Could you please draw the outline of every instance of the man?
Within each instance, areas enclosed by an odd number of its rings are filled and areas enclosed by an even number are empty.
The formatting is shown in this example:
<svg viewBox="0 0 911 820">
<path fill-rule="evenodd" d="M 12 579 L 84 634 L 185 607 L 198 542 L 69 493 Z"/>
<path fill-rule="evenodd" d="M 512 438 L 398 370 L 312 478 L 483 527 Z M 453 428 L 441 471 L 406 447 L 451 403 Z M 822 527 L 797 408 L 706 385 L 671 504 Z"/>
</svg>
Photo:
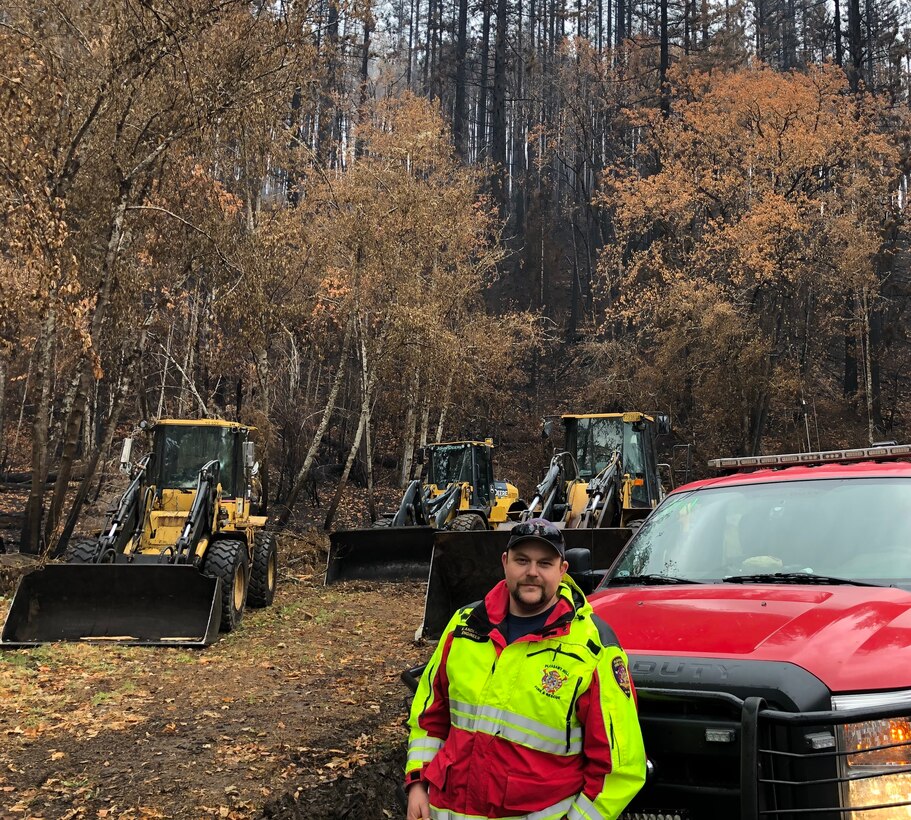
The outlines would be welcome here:
<svg viewBox="0 0 911 820">
<path fill-rule="evenodd" d="M 452 618 L 426 668 L 412 704 L 406 778 L 408 797 L 407 820 L 453 820 L 509 817 L 515 820 L 615 820 L 642 786 L 645 776 L 645 757 L 627 659 L 610 627 L 594 614 L 585 597 L 566 572 L 565 547 L 560 529 L 544 519 L 533 519 L 515 526 L 502 559 L 505 577 L 479 604 L 460 609 Z"/>
</svg>

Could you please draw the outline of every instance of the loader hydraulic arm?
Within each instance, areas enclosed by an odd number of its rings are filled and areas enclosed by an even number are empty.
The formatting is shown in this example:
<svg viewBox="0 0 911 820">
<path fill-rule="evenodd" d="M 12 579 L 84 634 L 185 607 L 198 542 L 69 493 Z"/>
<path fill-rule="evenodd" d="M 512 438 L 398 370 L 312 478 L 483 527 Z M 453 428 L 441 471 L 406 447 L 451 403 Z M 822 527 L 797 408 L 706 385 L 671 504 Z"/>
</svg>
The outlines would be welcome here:
<svg viewBox="0 0 911 820">
<path fill-rule="evenodd" d="M 611 520 L 617 510 L 617 504 L 622 502 L 620 498 L 621 491 L 620 482 L 622 471 L 620 452 L 615 452 L 610 461 L 601 471 L 591 478 L 586 489 L 589 497 L 588 503 L 579 518 L 576 528 L 584 528 L 613 526 L 615 522 Z"/>
<path fill-rule="evenodd" d="M 411 481 L 405 491 L 399 508 L 392 520 L 391 527 L 398 527 L 408 526 L 409 522 L 415 525 L 427 525 L 428 517 L 421 481 L 416 479 Z"/>
<path fill-rule="evenodd" d="M 541 482 L 537 485 L 534 496 L 528 506 L 527 510 L 523 513 L 522 520 L 526 520 L 533 517 L 538 517 L 552 520 L 555 504 L 564 481 L 564 458 L 568 455 L 564 451 L 554 454 L 547 472 Z"/>
<path fill-rule="evenodd" d="M 219 481 L 220 463 L 217 459 L 206 463 L 199 472 L 195 497 L 180 536 L 173 548 L 166 548 L 162 554 L 171 552 L 171 562 L 180 564 L 197 563 L 196 547 L 200 539 L 207 531 L 213 519 Z"/>
<path fill-rule="evenodd" d="M 442 529 L 452 517 L 452 513 L 459 505 L 462 493 L 462 484 L 454 483 L 449 486 L 442 494 L 426 502 L 426 509 L 432 526 L 437 529 Z"/>
<path fill-rule="evenodd" d="M 143 519 L 145 475 L 152 454 L 148 453 L 137 465 L 130 484 L 119 500 L 117 506 L 110 514 L 106 530 L 100 535 L 96 561 L 104 563 L 111 561 L 114 553 L 122 552 L 126 544 L 140 527 Z"/>
</svg>

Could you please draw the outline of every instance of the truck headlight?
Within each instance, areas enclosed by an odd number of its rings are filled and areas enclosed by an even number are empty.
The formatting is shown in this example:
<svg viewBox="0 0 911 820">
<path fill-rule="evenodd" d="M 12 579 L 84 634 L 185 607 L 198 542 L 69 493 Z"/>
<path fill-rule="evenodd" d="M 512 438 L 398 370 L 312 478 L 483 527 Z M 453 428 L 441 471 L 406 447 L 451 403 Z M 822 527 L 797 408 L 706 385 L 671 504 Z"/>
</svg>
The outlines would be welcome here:
<svg viewBox="0 0 911 820">
<path fill-rule="evenodd" d="M 849 778 L 844 792 L 845 808 L 869 808 L 869 811 L 855 811 L 851 816 L 856 820 L 911 820 L 911 805 L 908 805 L 911 793 L 911 771 L 901 771 L 911 768 L 911 717 L 896 717 L 887 719 L 851 723 L 838 727 L 838 744 L 840 750 L 847 753 L 839 758 L 841 776 Z M 876 693 L 832 697 L 833 707 L 837 711 L 853 709 L 908 704 L 911 711 L 911 691 L 889 693 Z M 874 810 L 873 806 L 890 807 Z"/>
</svg>

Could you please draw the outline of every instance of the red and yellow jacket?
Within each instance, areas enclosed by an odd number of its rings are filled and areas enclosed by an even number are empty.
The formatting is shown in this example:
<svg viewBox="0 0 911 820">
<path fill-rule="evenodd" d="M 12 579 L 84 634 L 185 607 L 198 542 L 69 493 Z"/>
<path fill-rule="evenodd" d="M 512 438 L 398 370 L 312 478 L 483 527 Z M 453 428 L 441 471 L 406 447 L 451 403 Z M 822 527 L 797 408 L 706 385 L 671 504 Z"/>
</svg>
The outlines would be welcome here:
<svg viewBox="0 0 911 820">
<path fill-rule="evenodd" d="M 639 790 L 645 780 L 645 756 L 627 660 L 612 630 L 594 612 L 578 588 L 567 575 L 558 590 L 558 603 L 542 629 L 507 645 L 504 636 L 509 597 L 504 581 L 494 588 L 479 605 L 458 610 L 448 625 L 422 677 L 412 705 L 405 786 L 423 780 L 428 786 L 432 820 L 503 818 L 521 820 L 615 820 Z"/>
</svg>

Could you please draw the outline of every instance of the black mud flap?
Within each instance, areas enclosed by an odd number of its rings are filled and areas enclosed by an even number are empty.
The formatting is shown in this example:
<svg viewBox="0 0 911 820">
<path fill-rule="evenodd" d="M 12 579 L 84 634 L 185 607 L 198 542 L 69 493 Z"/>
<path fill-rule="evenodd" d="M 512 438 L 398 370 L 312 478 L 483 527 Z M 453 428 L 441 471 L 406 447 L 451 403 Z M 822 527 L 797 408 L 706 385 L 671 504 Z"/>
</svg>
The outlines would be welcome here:
<svg viewBox="0 0 911 820">
<path fill-rule="evenodd" d="M 501 558 L 510 537 L 509 530 L 458 532 L 440 531 L 436 535 L 426 595 L 423 624 L 416 637 L 437 641 L 455 611 L 461 607 L 482 599 L 491 588 L 504 578 Z M 594 570 L 606 571 L 614 561 L 631 535 L 631 530 L 624 528 L 564 529 L 563 534 L 567 549 L 584 548 L 591 552 L 591 565 Z"/>
<path fill-rule="evenodd" d="M 434 528 L 423 526 L 342 530 L 330 534 L 330 548 L 325 581 L 326 585 L 345 580 L 375 580 L 384 581 L 417 580 L 426 581 L 429 573 L 435 533 Z"/>
<path fill-rule="evenodd" d="M 52 564 L 22 577 L 13 599 L 0 639 L 0 648 L 15 648 L 60 641 L 106 642 L 133 645 L 154 645 L 198 647 L 213 643 L 218 638 L 221 616 L 221 580 L 203 575 L 193 566 L 144 564 Z"/>
</svg>

